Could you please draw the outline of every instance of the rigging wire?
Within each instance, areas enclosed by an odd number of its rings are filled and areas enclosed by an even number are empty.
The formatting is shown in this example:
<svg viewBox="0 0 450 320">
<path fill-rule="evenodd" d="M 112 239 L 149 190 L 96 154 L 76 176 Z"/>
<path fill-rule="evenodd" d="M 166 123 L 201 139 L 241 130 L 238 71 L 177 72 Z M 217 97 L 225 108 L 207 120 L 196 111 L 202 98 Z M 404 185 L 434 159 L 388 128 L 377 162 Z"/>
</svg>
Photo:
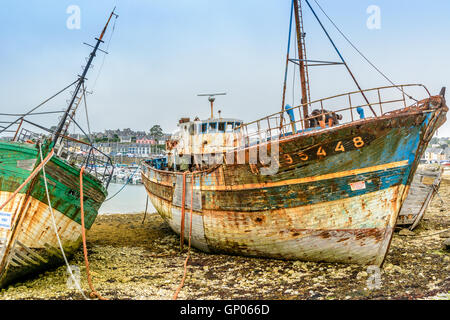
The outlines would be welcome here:
<svg viewBox="0 0 450 320">
<path fill-rule="evenodd" d="M 64 111 L 50 111 L 46 112 L 39 112 L 35 113 L 21 114 L 16 114 L 4 113 L 0 113 L 0 116 L 8 116 L 21 117 L 25 117 L 27 115 L 44 115 L 51 114 L 64 113 Z M 11 122 L 6 122 L 9 123 Z"/>
<path fill-rule="evenodd" d="M 285 109 L 286 95 L 286 89 L 287 81 L 289 66 L 290 44 L 291 43 L 292 25 L 293 16 L 294 8 L 294 0 L 292 0 L 291 11 L 290 16 L 289 31 L 288 42 L 286 58 L 285 72 L 284 77 L 282 99 L 282 103 L 281 110 L 282 110 L 280 118 L 280 131 L 284 130 L 283 129 L 284 113 Z"/>
<path fill-rule="evenodd" d="M 86 89 L 84 83 L 83 84 L 83 95 L 85 111 L 87 123 L 88 131 L 89 135 L 89 139 L 92 136 L 90 128 L 90 124 L 88 114 L 87 104 L 86 93 Z"/>
<path fill-rule="evenodd" d="M 141 167 L 138 167 L 132 174 L 128 179 L 126 182 L 115 194 L 104 201 L 105 202 L 110 200 L 120 193 L 129 183 L 132 179 L 136 173 L 139 169 Z"/>
<path fill-rule="evenodd" d="M 92 87 L 92 92 L 96 86 L 98 80 L 100 76 L 105 62 L 106 56 L 108 54 L 104 54 L 102 62 L 100 67 L 96 78 Z M 114 22 L 111 34 L 106 48 L 105 51 L 108 52 L 110 45 L 115 29 L 117 20 L 117 16 L 115 16 Z"/>
<path fill-rule="evenodd" d="M 60 94 L 65 91 L 69 88 L 75 84 L 80 80 L 78 79 L 77 79 L 69 85 L 55 94 L 38 105 L 30 110 L 30 111 L 24 114 L 9 125 L 0 131 L 0 133 L 4 132 L 6 130 L 16 123 L 20 120 L 24 118 L 26 116 L 31 114 L 36 110 Z"/>
<path fill-rule="evenodd" d="M 321 6 L 318 2 L 317 0 L 313 0 L 322 12 L 336 29 L 342 36 L 357 52 L 364 60 L 368 63 L 382 76 L 390 83 L 399 90 L 411 99 L 417 102 L 419 101 L 410 95 L 405 92 L 404 89 L 401 88 L 397 85 L 388 77 L 365 56 L 341 30 L 330 17 Z"/>
<path fill-rule="evenodd" d="M 32 109 L 23 116 L 25 116 L 30 114 L 43 105 L 57 96 L 68 89 L 69 88 L 75 84 L 80 80 L 78 79 L 77 79 L 69 85 L 52 96 L 44 101 L 40 104 Z"/>
<path fill-rule="evenodd" d="M 82 92 L 84 103 L 85 112 L 87 124 L 88 132 L 89 136 L 88 137 L 89 142 L 92 135 L 91 131 L 87 105 L 86 92 L 86 88 L 84 82 L 82 83 L 83 87 L 83 92 Z M 100 67 L 96 78 L 92 87 L 92 91 L 93 91 L 99 78 L 105 62 L 106 56 L 106 54 L 104 54 L 101 66 Z M 105 51 L 108 52 L 109 48 L 115 29 L 117 18 L 117 16 L 115 16 L 113 28 Z M 74 134 L 76 128 L 74 124 Z"/>
<path fill-rule="evenodd" d="M 293 70 L 293 77 L 292 100 L 292 106 L 295 106 L 295 86 L 296 82 L 295 78 L 296 76 L 296 72 L 297 68 L 294 67 Z M 298 58 L 297 57 L 297 51 L 295 47 L 294 48 L 294 52 L 295 62 Z"/>
</svg>

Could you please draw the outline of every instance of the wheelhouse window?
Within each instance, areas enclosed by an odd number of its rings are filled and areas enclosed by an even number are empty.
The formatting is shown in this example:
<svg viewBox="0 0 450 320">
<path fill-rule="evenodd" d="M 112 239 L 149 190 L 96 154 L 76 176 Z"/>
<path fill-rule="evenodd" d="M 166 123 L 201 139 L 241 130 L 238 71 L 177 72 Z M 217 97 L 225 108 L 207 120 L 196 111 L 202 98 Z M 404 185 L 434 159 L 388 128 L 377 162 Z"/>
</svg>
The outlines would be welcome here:
<svg viewBox="0 0 450 320">
<path fill-rule="evenodd" d="M 216 122 L 212 122 L 210 123 L 209 124 L 209 128 L 208 132 L 211 133 L 215 133 L 217 129 L 217 124 Z"/>
<path fill-rule="evenodd" d="M 227 122 L 226 125 L 226 132 L 233 132 L 234 126 L 234 122 Z"/>
<path fill-rule="evenodd" d="M 203 134 L 207 132 L 207 125 L 208 125 L 207 123 L 203 123 L 202 125 L 201 123 L 201 133 Z"/>
<path fill-rule="evenodd" d="M 224 131 L 225 133 L 225 122 L 220 122 L 218 126 L 218 131 L 223 133 Z"/>
</svg>

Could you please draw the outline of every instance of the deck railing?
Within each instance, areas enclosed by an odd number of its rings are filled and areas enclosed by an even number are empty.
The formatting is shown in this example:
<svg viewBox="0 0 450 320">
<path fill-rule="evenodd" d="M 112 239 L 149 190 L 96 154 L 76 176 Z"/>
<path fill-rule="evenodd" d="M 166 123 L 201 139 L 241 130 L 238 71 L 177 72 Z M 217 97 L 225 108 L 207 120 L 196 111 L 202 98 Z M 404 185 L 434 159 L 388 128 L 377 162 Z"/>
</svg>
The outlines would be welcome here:
<svg viewBox="0 0 450 320">
<path fill-rule="evenodd" d="M 55 147 L 56 156 L 71 165 L 79 167 L 85 166 L 85 171 L 101 181 L 105 188 L 108 187 L 113 175 L 114 167 L 110 157 L 89 143 L 75 139 L 69 136 L 61 136 L 61 138 Z M 0 133 L 9 133 L 14 135 L 10 137 L 11 141 L 26 143 L 33 143 L 42 142 L 46 135 L 50 134 L 54 134 L 54 131 L 34 123 L 23 117 L 9 122 L 5 121 L 1 122 Z M 39 133 L 30 130 L 30 126 L 34 129 L 38 128 L 43 132 Z"/>
<path fill-rule="evenodd" d="M 290 116 L 286 111 L 282 112 L 278 112 L 258 120 L 246 123 L 235 129 L 240 130 L 241 134 L 245 141 L 245 147 L 250 146 L 258 143 L 282 138 L 294 134 L 305 134 L 314 131 L 323 130 L 335 125 L 340 125 L 354 122 L 362 119 L 377 118 L 393 111 L 417 105 L 419 101 L 415 99 L 405 91 L 415 91 L 416 95 L 421 94 L 416 91 L 426 91 L 427 97 L 431 97 L 430 93 L 424 85 L 418 84 L 408 84 L 404 85 L 381 87 L 363 90 L 364 97 L 360 91 L 356 91 L 338 95 L 318 100 L 302 105 L 297 106 L 290 109 Z M 314 112 L 305 118 L 303 115 L 303 107 L 308 106 L 309 113 Z M 338 124 L 328 119 L 335 118 L 339 114 L 340 119 Z M 365 101 L 364 95 L 369 102 Z"/>
<path fill-rule="evenodd" d="M 73 154 L 72 160 L 76 165 L 80 167 L 85 166 L 85 170 L 92 175 L 102 182 L 107 189 L 110 183 L 113 176 L 114 171 L 114 167 L 111 159 L 105 154 L 93 146 L 89 146 L 88 152 L 84 154 Z"/>
</svg>

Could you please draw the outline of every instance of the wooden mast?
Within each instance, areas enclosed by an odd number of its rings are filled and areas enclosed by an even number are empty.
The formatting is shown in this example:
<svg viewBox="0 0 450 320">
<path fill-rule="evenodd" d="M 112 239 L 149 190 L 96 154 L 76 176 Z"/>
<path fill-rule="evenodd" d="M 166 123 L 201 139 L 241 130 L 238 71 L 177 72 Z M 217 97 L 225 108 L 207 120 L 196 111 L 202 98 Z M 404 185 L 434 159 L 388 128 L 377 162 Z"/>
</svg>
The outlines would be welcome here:
<svg viewBox="0 0 450 320">
<path fill-rule="evenodd" d="M 306 54 L 306 48 L 304 36 L 305 36 L 303 25 L 302 8 L 301 4 L 301 0 L 294 0 L 294 11 L 296 26 L 297 42 L 298 48 L 299 66 L 300 72 L 301 88 L 302 96 L 301 101 L 303 112 L 303 118 L 307 119 L 308 115 L 309 91 L 309 82 L 307 69 L 306 62 L 307 59 Z M 304 122 L 305 128 L 309 128 L 309 123 L 306 119 Z"/>
<path fill-rule="evenodd" d="M 87 63 L 84 69 L 82 74 L 79 78 L 77 85 L 74 91 L 68 107 L 61 120 L 54 134 L 53 140 L 53 144 L 56 145 L 60 137 L 63 133 L 63 131 L 67 118 L 75 103 L 79 92 L 85 81 L 87 73 L 91 66 L 92 62 L 101 43 L 103 43 L 103 37 L 109 24 L 112 17 L 117 16 L 115 13 L 115 7 L 110 15 L 108 20 L 102 31 L 102 32 L 99 38 L 96 38 L 97 42 L 93 50 L 90 55 Z"/>
</svg>

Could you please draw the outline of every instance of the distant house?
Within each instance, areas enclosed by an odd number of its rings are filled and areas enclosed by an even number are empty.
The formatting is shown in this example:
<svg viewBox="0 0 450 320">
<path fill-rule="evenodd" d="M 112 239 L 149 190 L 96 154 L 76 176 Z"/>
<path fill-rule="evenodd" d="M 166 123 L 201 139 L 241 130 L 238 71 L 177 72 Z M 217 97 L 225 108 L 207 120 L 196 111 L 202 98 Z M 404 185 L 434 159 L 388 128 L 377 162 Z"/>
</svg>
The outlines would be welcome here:
<svg viewBox="0 0 450 320">
<path fill-rule="evenodd" d="M 108 155 L 112 153 L 112 145 L 109 143 L 101 143 L 96 146 L 98 150 L 99 150 L 103 153 Z"/>
<path fill-rule="evenodd" d="M 446 148 L 444 151 L 445 160 L 450 161 L 450 148 Z"/>
<path fill-rule="evenodd" d="M 152 145 L 156 144 L 156 140 L 146 137 L 140 137 L 142 138 L 137 138 L 136 141 L 137 144 L 148 144 Z"/>
<path fill-rule="evenodd" d="M 128 147 L 128 154 L 132 154 L 133 156 L 140 157 L 148 157 L 150 154 L 151 153 L 151 149 L 150 144 L 130 144 Z"/>
<path fill-rule="evenodd" d="M 121 143 L 131 143 L 132 141 L 132 137 L 130 136 L 119 136 L 120 142 Z"/>
<path fill-rule="evenodd" d="M 156 143 L 156 144 L 160 145 L 164 145 L 168 139 L 169 140 L 170 140 L 172 135 L 170 134 L 162 134 L 164 135 L 160 138 L 156 139 L 156 138 L 154 139 Z"/>
<path fill-rule="evenodd" d="M 96 139 L 101 139 L 105 137 L 104 133 L 103 133 L 97 132 L 99 133 L 92 133 L 91 136 Z"/>
<path fill-rule="evenodd" d="M 438 162 L 446 160 L 446 153 L 443 149 L 434 147 L 430 147 L 432 148 L 427 148 L 425 152 L 424 157 L 423 159 L 427 161 L 428 162 Z"/>
<path fill-rule="evenodd" d="M 136 137 L 144 137 L 146 136 L 146 132 L 144 131 L 136 131 L 135 134 Z"/>
</svg>

